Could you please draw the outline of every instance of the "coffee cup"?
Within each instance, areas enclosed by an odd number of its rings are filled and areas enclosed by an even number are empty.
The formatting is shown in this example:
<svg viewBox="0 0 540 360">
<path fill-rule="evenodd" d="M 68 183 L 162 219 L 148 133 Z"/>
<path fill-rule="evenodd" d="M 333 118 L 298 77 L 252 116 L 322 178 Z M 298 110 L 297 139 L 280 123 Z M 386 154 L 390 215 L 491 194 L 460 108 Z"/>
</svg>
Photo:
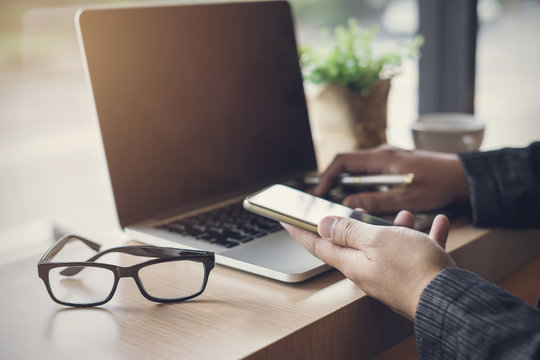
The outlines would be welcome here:
<svg viewBox="0 0 540 360">
<path fill-rule="evenodd" d="M 485 128 L 484 123 L 475 118 L 473 114 L 459 113 L 433 113 L 421 115 L 418 120 L 411 125 L 411 129 L 414 143 L 417 149 L 441 152 L 456 153 L 478 151 L 482 142 Z"/>
</svg>

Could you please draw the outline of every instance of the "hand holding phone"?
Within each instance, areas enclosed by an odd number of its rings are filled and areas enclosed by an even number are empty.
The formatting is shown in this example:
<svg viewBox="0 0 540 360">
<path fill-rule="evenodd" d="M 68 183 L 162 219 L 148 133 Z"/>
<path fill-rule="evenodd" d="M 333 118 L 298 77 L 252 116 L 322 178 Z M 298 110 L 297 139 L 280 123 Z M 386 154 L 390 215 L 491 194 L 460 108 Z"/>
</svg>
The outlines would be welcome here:
<svg viewBox="0 0 540 360">
<path fill-rule="evenodd" d="M 379 218 L 315 196 L 287 186 L 279 184 L 275 184 L 261 190 L 249 196 L 244 200 L 243 205 L 245 209 L 263 216 L 282 222 L 297 226 L 316 233 L 319 222 L 326 216 L 339 216 L 352 218 L 369 224 L 378 225 L 391 226 L 395 224 Z"/>
</svg>

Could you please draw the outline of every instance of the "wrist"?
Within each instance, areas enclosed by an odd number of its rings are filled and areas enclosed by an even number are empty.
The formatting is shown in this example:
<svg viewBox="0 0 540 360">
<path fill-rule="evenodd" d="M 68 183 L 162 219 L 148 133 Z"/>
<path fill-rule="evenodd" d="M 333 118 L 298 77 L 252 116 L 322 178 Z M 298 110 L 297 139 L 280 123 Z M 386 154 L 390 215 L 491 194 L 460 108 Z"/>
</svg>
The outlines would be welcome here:
<svg viewBox="0 0 540 360">
<path fill-rule="evenodd" d="M 452 155 L 452 158 L 450 164 L 452 174 L 452 178 L 456 181 L 452 184 L 454 191 L 454 198 L 456 202 L 466 202 L 470 200 L 470 189 L 468 181 L 465 172 L 464 167 L 458 155 Z"/>
</svg>

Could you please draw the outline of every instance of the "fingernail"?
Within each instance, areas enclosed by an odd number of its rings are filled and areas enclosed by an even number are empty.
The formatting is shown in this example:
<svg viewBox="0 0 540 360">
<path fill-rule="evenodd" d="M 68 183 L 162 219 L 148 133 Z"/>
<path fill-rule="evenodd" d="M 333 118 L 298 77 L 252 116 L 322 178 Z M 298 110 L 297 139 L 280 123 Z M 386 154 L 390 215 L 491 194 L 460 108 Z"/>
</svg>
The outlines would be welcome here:
<svg viewBox="0 0 540 360">
<path fill-rule="evenodd" d="M 326 239 L 331 239 L 332 237 L 332 230 L 337 220 L 335 217 L 326 217 L 321 220 L 321 221 L 318 226 L 318 231 L 321 237 L 325 238 Z"/>
</svg>

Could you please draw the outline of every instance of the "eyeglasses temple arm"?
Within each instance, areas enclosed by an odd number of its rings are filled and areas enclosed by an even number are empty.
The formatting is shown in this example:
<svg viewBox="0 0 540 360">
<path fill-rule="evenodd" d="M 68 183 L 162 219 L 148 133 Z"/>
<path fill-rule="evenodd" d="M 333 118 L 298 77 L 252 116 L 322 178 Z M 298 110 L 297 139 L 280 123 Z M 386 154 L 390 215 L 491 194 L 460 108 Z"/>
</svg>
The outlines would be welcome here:
<svg viewBox="0 0 540 360">
<path fill-rule="evenodd" d="M 51 247 L 43 256 L 39 262 L 48 262 L 57 255 L 60 250 L 71 240 L 74 239 L 79 240 L 94 250 L 98 252 L 101 247 L 101 245 L 87 239 L 74 235 L 66 235 L 60 239 L 54 244 Z"/>
</svg>

